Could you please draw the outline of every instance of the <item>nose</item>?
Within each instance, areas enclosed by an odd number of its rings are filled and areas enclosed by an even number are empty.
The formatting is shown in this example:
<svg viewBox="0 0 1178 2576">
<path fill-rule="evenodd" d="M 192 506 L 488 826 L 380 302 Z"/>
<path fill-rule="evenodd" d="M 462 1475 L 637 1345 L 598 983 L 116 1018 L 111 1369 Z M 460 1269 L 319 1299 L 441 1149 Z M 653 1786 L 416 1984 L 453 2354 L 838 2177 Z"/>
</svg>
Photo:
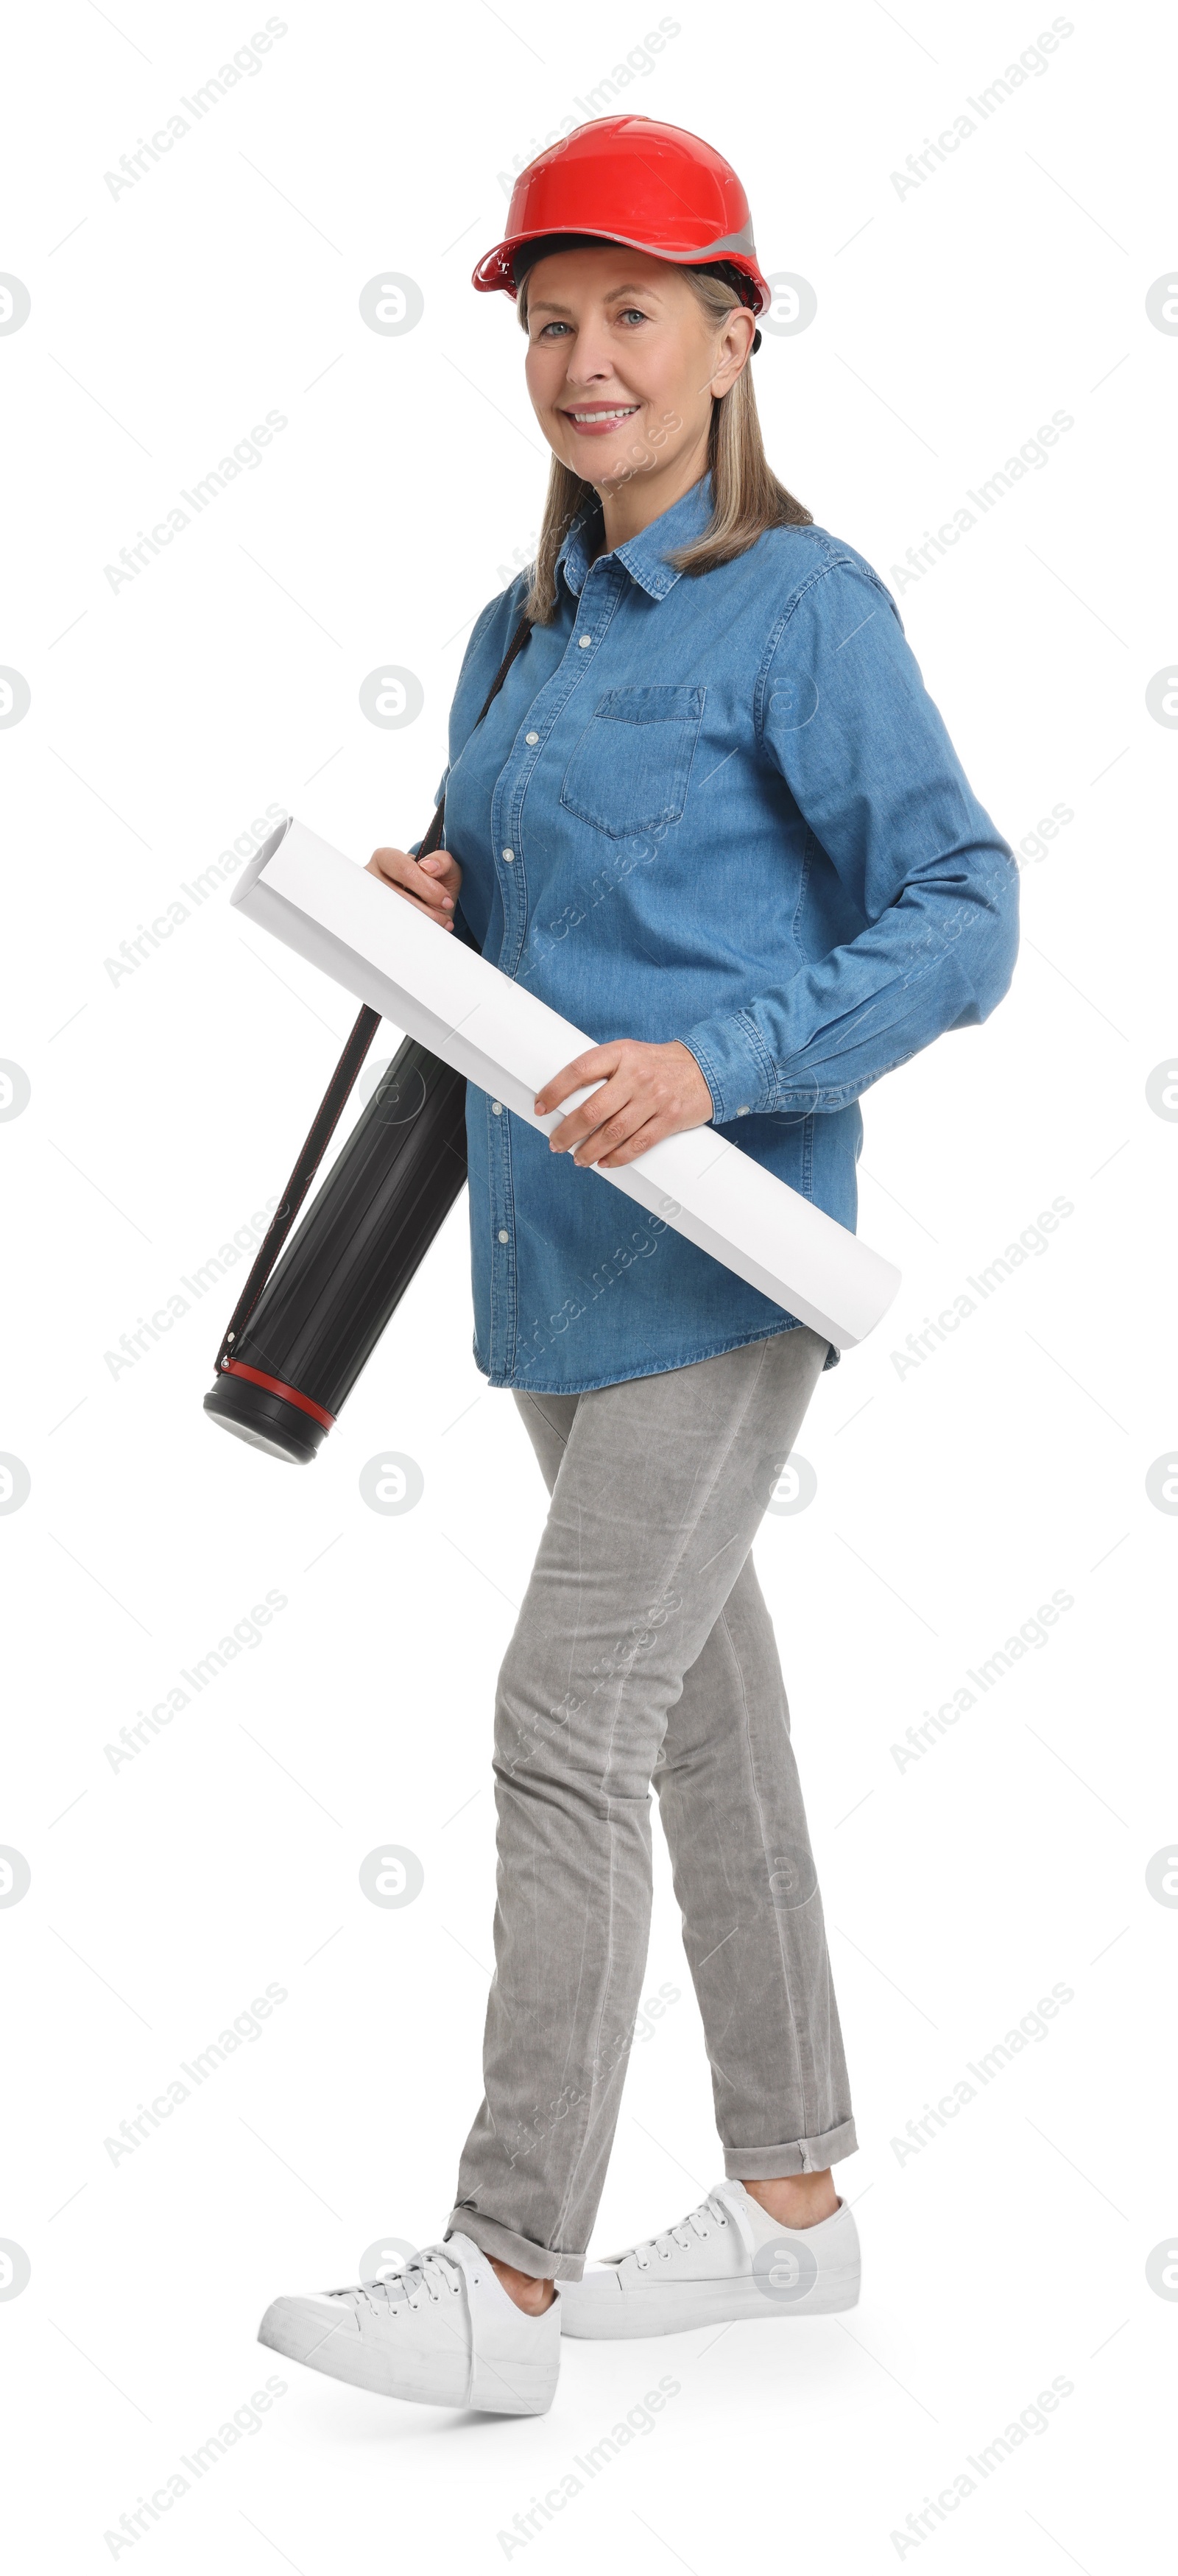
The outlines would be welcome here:
<svg viewBox="0 0 1178 2576">
<path fill-rule="evenodd" d="M 588 322 L 579 328 L 569 354 L 566 370 L 566 381 L 570 389 L 579 391 L 600 385 L 613 375 L 613 360 L 606 336 L 600 327 Z"/>
</svg>

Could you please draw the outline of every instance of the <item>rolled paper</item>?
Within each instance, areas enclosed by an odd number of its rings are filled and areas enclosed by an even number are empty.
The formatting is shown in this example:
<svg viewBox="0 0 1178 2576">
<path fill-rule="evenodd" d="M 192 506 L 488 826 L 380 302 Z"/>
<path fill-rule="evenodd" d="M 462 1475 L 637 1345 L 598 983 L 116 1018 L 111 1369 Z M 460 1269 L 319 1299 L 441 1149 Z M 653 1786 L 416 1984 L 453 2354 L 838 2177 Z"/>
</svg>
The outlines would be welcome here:
<svg viewBox="0 0 1178 2576">
<path fill-rule="evenodd" d="M 535 1095 L 564 1065 L 597 1043 L 454 936 L 447 935 L 372 874 L 289 816 L 250 861 L 232 894 L 232 905 L 533 1127 L 547 1134 L 598 1085 L 588 1085 L 544 1118 L 535 1114 Z M 597 1177 L 655 1215 L 842 1351 L 860 1343 L 889 1309 L 901 1281 L 897 1267 L 707 1125 L 668 1137 L 622 1168 L 595 1171 Z"/>
</svg>

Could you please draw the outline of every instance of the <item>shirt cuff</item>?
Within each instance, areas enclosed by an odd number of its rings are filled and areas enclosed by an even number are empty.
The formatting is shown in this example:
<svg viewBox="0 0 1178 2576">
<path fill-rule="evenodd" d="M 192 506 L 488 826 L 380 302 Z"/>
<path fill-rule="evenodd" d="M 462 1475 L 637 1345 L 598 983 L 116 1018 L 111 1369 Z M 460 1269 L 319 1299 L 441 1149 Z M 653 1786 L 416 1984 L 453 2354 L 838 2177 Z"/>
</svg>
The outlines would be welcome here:
<svg viewBox="0 0 1178 2576">
<path fill-rule="evenodd" d="M 681 1041 L 698 1063 L 713 1100 L 713 1123 L 718 1127 L 745 1115 L 772 1110 L 776 1102 L 778 1083 L 777 1070 L 766 1054 L 755 1022 L 747 1012 L 698 1023 Z"/>
</svg>

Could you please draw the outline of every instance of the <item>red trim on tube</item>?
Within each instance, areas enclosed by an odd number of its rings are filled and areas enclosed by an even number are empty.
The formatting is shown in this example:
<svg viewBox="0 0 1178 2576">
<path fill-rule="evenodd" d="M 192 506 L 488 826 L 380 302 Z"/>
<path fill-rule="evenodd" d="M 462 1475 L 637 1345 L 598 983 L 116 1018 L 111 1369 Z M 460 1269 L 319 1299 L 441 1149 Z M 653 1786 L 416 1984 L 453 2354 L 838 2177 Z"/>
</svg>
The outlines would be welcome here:
<svg viewBox="0 0 1178 2576">
<path fill-rule="evenodd" d="M 335 1417 L 300 1391 L 238 1360 L 231 1358 L 224 1363 L 223 1373 L 238 1375 L 296 1406 L 328 1430 L 334 1426 Z"/>
</svg>

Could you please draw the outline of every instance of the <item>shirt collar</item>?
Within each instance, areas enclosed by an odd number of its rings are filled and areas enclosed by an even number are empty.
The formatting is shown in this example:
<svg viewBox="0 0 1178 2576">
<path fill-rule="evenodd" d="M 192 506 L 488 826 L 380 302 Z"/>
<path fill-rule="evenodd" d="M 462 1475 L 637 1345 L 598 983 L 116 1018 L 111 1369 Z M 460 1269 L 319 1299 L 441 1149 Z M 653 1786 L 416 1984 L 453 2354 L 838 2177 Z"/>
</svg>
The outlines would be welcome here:
<svg viewBox="0 0 1178 2576">
<path fill-rule="evenodd" d="M 704 532 L 712 514 L 711 476 L 709 471 L 676 502 L 635 537 L 615 549 L 610 559 L 620 563 L 647 594 L 658 601 L 665 597 L 680 576 L 679 570 L 665 559 L 668 552 L 689 543 Z M 560 548 L 557 563 L 570 590 L 579 598 L 588 574 L 590 551 L 600 532 L 599 504 L 595 501 L 573 523 Z"/>
</svg>

